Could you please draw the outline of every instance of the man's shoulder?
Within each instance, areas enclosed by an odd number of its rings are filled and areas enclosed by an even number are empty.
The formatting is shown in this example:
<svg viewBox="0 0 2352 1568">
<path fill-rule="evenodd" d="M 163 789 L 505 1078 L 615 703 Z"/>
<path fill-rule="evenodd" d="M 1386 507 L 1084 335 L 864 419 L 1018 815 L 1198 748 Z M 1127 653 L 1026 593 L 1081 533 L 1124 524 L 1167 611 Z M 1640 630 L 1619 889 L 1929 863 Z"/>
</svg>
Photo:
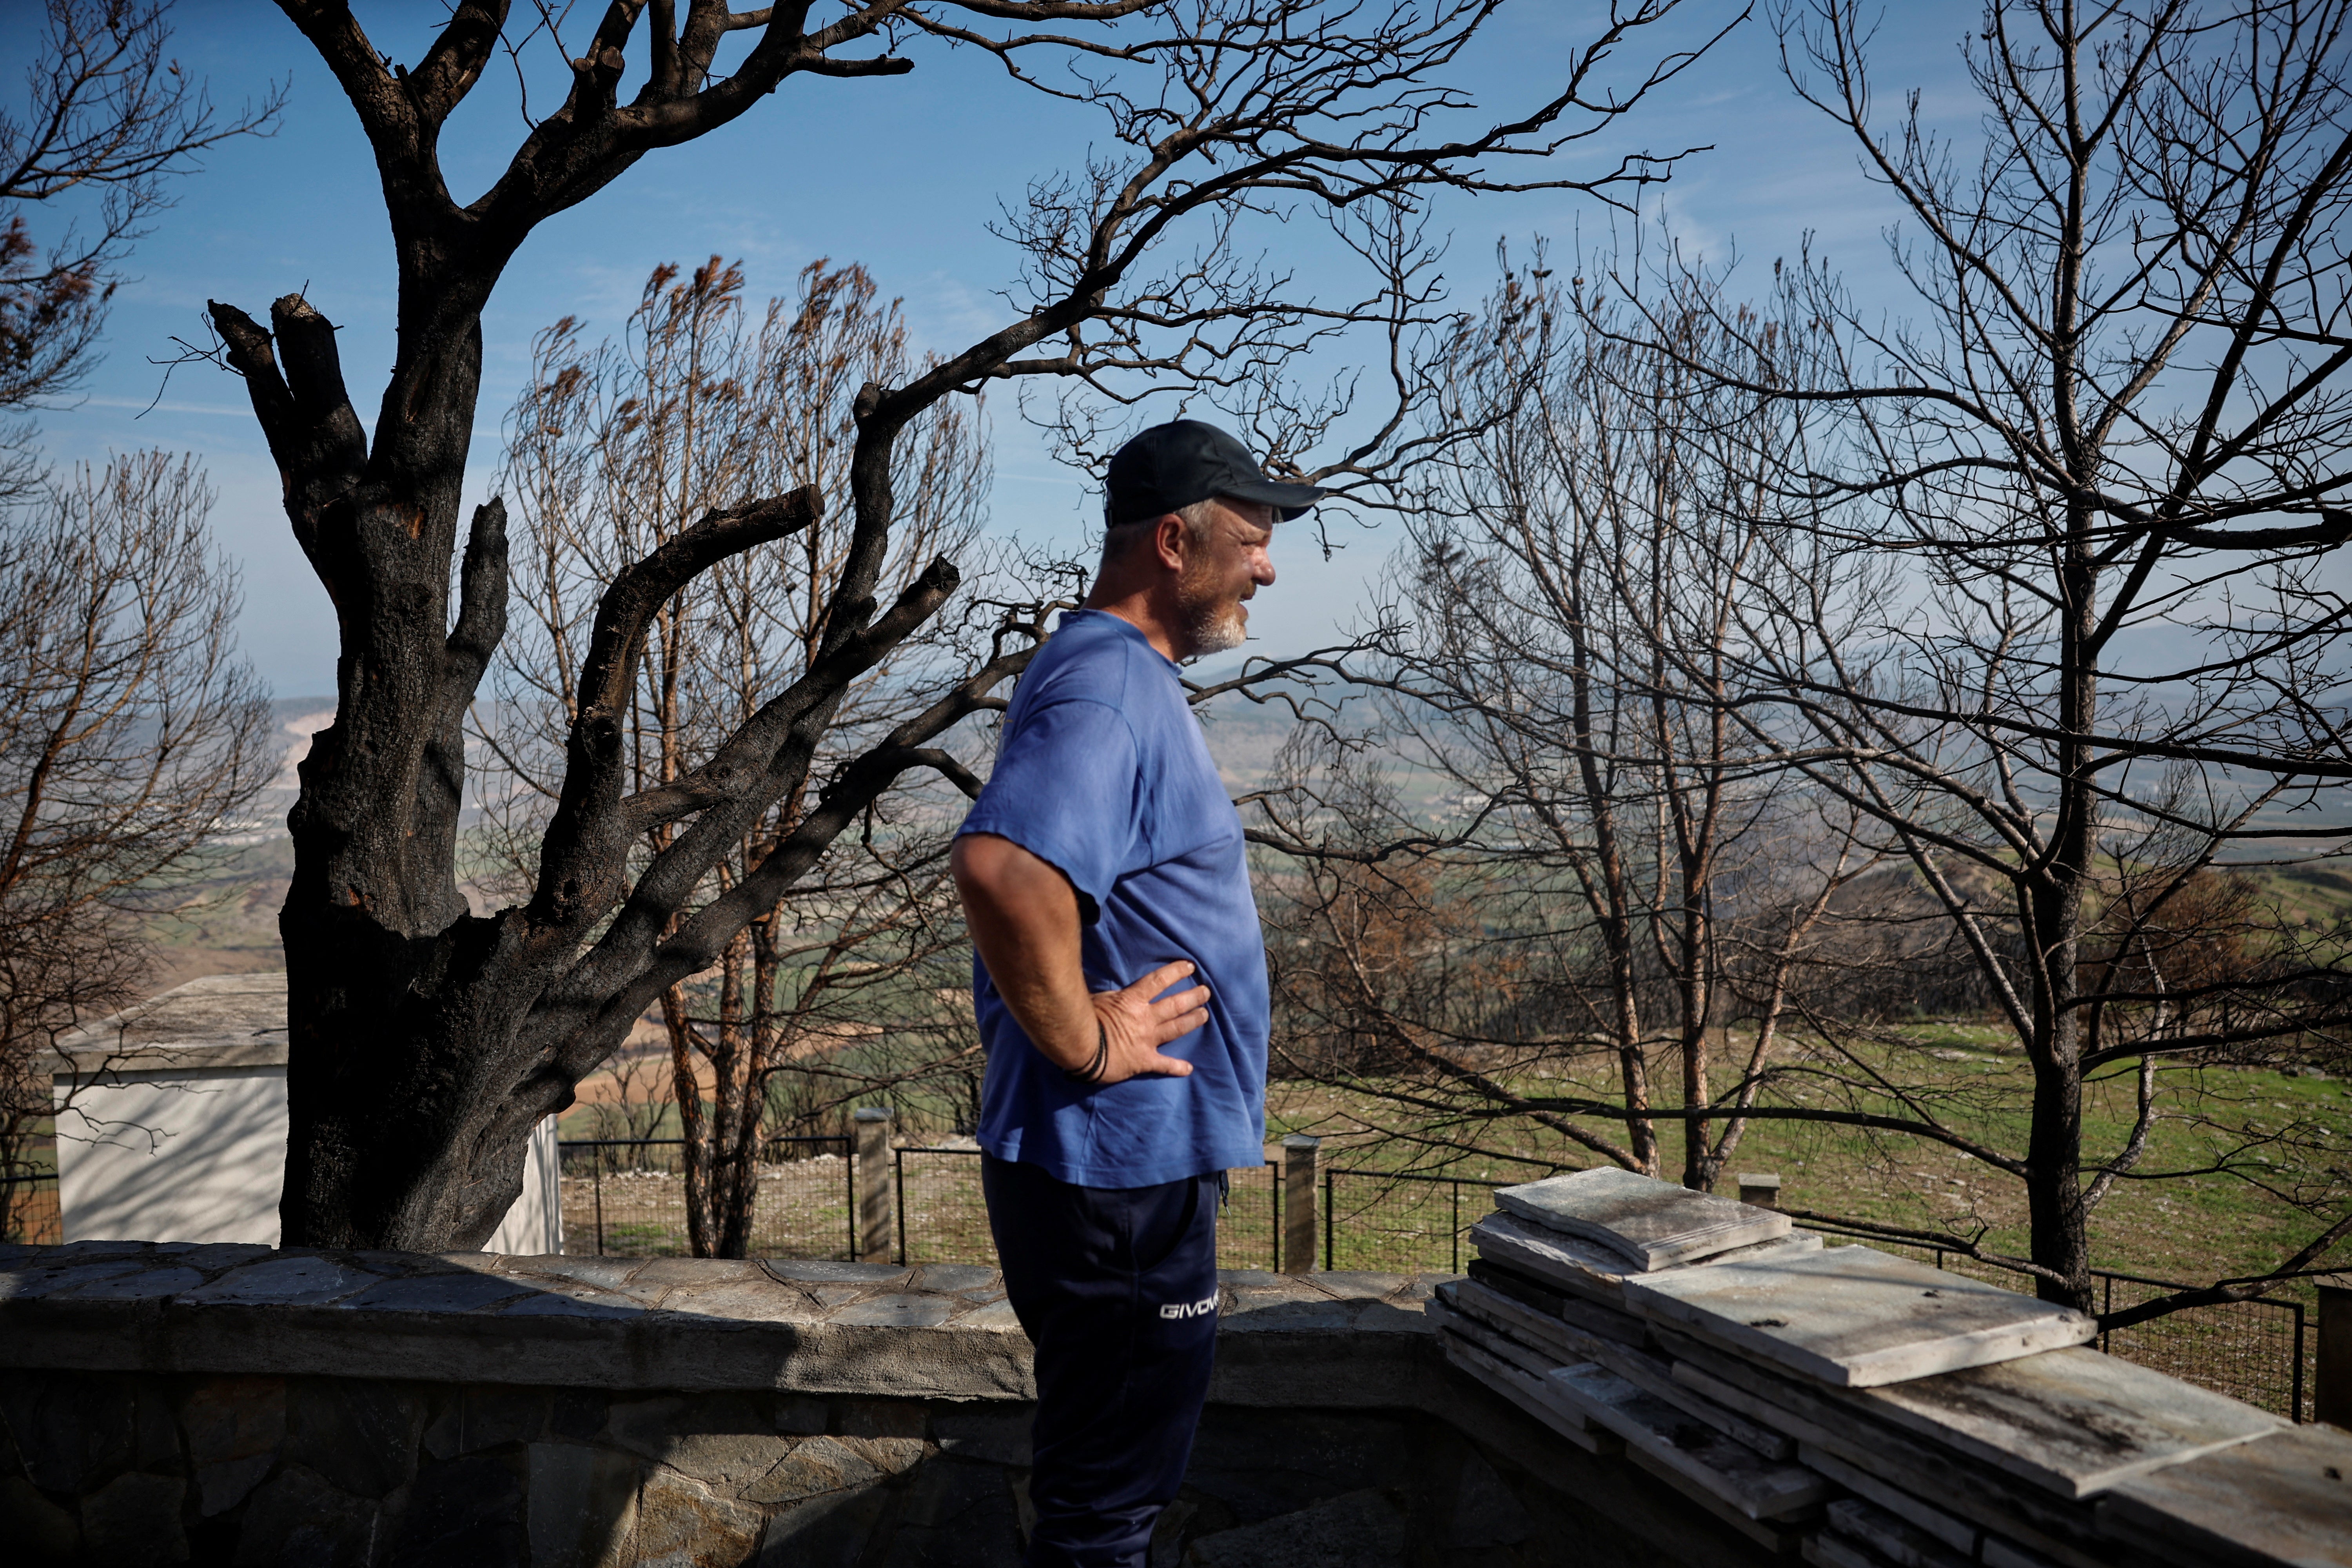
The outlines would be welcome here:
<svg viewBox="0 0 2352 1568">
<path fill-rule="evenodd" d="M 1129 716 L 1179 687 L 1167 662 L 1132 628 L 1106 612 L 1068 613 L 1032 661 L 1021 682 L 1030 708 L 1050 702 L 1096 700 Z"/>
</svg>

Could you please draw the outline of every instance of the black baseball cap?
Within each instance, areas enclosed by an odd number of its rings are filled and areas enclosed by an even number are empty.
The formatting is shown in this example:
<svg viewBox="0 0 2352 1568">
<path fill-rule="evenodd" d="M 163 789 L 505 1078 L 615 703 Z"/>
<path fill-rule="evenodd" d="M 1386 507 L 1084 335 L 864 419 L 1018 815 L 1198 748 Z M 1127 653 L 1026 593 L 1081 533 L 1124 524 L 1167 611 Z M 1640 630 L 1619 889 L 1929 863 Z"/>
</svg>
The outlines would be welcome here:
<svg viewBox="0 0 2352 1568">
<path fill-rule="evenodd" d="M 1146 429 L 1127 442 L 1111 458 L 1107 478 L 1106 519 L 1108 527 L 1155 518 L 1214 496 L 1271 505 L 1286 521 L 1298 516 L 1330 493 L 1316 486 L 1268 479 L 1243 443 L 1226 431 L 1198 420 L 1180 419 Z"/>
</svg>

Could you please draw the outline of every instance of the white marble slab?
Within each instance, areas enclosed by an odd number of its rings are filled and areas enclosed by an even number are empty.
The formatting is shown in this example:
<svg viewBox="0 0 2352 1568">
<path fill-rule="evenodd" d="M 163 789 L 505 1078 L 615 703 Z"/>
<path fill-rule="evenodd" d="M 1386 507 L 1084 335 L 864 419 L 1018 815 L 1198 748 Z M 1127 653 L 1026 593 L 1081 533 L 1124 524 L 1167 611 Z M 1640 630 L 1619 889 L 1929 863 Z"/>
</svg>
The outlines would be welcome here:
<svg viewBox="0 0 2352 1568">
<path fill-rule="evenodd" d="M 1496 1190 L 1495 1198 L 1509 1214 L 1552 1231 L 1597 1243 L 1643 1272 L 1693 1262 L 1740 1247 L 1775 1239 L 1790 1232 L 1789 1216 L 1607 1165 Z"/>
<path fill-rule="evenodd" d="M 1622 1287 L 1627 1279 L 1654 1277 L 1630 1265 L 1621 1257 L 1596 1243 L 1562 1234 L 1507 1214 L 1496 1213 L 1477 1222 L 1468 1233 L 1482 1256 L 1597 1302 L 1622 1310 Z M 1693 1268 L 1718 1267 L 1727 1262 L 1757 1259 L 1822 1249 L 1820 1237 L 1811 1233 L 1794 1233 L 1664 1272 L 1680 1273 Z"/>
<path fill-rule="evenodd" d="M 1591 1421 L 1615 1433 L 1630 1446 L 1725 1501 L 1751 1520 L 1783 1519 L 1813 1507 L 1831 1494 L 1824 1479 L 1802 1467 L 1764 1458 L 1599 1365 L 1586 1364 L 1559 1368 L 1543 1380 Z"/>
<path fill-rule="evenodd" d="M 1812 1253 L 1719 1262 L 1665 1273 L 1626 1276 L 1621 1286 L 1627 1310 L 1834 1386 L 1869 1388 L 2082 1343 L 2096 1335 L 2095 1321 L 2079 1312 L 1865 1247 L 1842 1247 Z"/>
<path fill-rule="evenodd" d="M 2096 1515 L 2102 1531 L 2169 1563 L 2200 1568 L 2345 1568 L 2352 1563 L 2352 1435 L 2327 1426 L 2284 1428 L 2267 1437 L 2124 1481 L 2100 1498 Z"/>
</svg>

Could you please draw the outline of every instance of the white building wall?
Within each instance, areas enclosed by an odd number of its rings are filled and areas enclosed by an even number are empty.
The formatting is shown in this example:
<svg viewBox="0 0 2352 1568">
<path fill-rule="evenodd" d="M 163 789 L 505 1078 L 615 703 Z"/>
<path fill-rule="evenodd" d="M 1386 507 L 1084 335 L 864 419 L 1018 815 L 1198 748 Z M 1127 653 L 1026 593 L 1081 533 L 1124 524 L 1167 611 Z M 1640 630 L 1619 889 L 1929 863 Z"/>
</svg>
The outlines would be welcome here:
<svg viewBox="0 0 2352 1568">
<path fill-rule="evenodd" d="M 521 1194 L 487 1245 L 486 1251 L 517 1256 L 556 1255 L 563 1252 L 559 1156 L 556 1118 L 545 1118 L 534 1130 L 528 1147 Z"/>
<path fill-rule="evenodd" d="M 63 1239 L 278 1243 L 288 1118 L 284 1066 L 110 1073 L 81 1088 L 59 1116 L 57 1145 Z M 484 1250 L 520 1255 L 561 1254 L 562 1238 L 555 1121 L 550 1117 L 536 1128 L 528 1149 L 522 1193 Z"/>
<path fill-rule="evenodd" d="M 278 1243 L 288 1121 L 286 1069 L 280 1066 L 110 1075 L 115 1080 L 85 1085 L 58 1116 L 57 1148 L 64 1239 Z"/>
</svg>

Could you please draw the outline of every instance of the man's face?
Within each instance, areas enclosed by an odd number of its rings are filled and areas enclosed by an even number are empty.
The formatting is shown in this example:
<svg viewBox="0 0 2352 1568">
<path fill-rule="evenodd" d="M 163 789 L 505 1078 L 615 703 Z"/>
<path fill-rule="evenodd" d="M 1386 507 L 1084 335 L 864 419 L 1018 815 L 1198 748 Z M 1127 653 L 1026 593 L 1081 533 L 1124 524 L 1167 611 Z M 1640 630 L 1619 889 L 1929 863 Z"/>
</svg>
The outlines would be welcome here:
<svg viewBox="0 0 2352 1568">
<path fill-rule="evenodd" d="M 1246 638 L 1246 602 L 1260 586 L 1270 585 L 1276 578 L 1268 553 L 1276 515 L 1269 505 L 1217 498 L 1204 538 L 1185 540 L 1186 560 L 1178 582 L 1178 601 L 1190 646 L 1183 657 L 1199 658 L 1236 647 Z"/>
</svg>

